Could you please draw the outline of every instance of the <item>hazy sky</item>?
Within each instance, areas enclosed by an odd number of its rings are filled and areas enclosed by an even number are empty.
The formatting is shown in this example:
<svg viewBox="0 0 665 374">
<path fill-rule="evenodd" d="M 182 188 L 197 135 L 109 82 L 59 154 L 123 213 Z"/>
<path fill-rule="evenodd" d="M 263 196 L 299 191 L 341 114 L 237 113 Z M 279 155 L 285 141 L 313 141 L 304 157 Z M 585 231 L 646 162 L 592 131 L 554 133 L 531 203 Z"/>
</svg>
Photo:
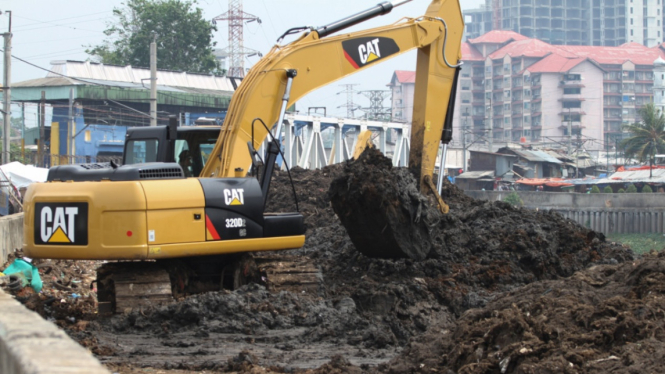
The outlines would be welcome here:
<svg viewBox="0 0 665 374">
<path fill-rule="evenodd" d="M 0 0 L 0 32 L 6 32 L 8 25 L 6 10 L 12 10 L 12 54 L 49 70 L 51 60 L 85 60 L 90 57 L 84 52 L 86 46 L 101 44 L 106 37 L 102 32 L 115 19 L 112 14 L 113 7 L 123 7 L 123 0 Z M 260 18 L 263 24 L 249 23 L 244 30 L 244 46 L 266 53 L 285 30 L 297 26 L 321 26 L 376 5 L 381 0 L 345 0 L 323 1 L 301 0 L 244 0 L 244 11 Z M 415 70 L 415 53 L 409 53 L 332 84 L 309 95 L 299 102 L 299 110 L 307 112 L 307 107 L 327 106 L 329 116 L 345 115 L 346 109 L 337 107 L 346 103 L 346 94 L 336 94 L 344 89 L 340 84 L 357 84 L 355 90 L 368 90 L 385 89 L 394 70 Z M 356 26 L 355 30 L 386 25 L 406 16 L 413 17 L 423 14 L 428 4 L 429 0 L 414 0 L 409 3 L 395 9 L 389 14 Z M 13 59 L 12 64 L 12 83 L 46 76 L 47 72 Z M 228 11 L 228 0 L 199 0 L 198 4 L 207 20 Z M 227 23 L 220 22 L 214 38 L 219 49 L 228 45 Z M 464 9 L 476 8 L 485 0 L 460 0 Z M 369 106 L 368 100 L 363 95 L 355 95 L 358 105 Z M 246 60 L 246 67 L 250 67 L 259 57 L 251 57 Z M 21 116 L 15 107 L 12 116 Z M 26 116 L 27 124 L 31 126 L 30 116 Z"/>
</svg>

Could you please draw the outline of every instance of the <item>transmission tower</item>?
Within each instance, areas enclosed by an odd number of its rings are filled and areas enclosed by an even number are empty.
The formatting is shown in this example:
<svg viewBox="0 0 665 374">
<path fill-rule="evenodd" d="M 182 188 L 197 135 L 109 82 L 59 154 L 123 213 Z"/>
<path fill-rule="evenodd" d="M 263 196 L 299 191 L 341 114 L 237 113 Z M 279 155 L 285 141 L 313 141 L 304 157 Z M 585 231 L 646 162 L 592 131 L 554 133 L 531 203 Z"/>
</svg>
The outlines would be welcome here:
<svg viewBox="0 0 665 374">
<path fill-rule="evenodd" d="M 341 105 L 336 108 L 347 107 L 347 118 L 355 118 L 354 111 L 361 108 L 354 104 L 353 98 L 353 94 L 357 92 L 352 88 L 360 84 L 344 84 L 339 86 L 345 87 L 345 90 L 337 93 L 338 95 L 344 93 L 347 95 L 347 102 L 345 105 Z"/>
<path fill-rule="evenodd" d="M 258 17 L 243 11 L 243 5 L 242 0 L 229 0 L 229 10 L 213 19 L 213 24 L 217 21 L 228 21 L 228 47 L 224 48 L 228 54 L 229 65 L 227 76 L 234 77 L 244 77 L 245 74 L 244 63 L 245 56 L 253 55 L 257 55 L 261 56 L 261 53 L 255 50 L 244 47 L 243 26 L 243 21 L 250 22 L 257 21 L 260 25 L 261 21 Z"/>
<path fill-rule="evenodd" d="M 382 105 L 387 96 L 391 91 L 389 90 L 367 90 L 358 92 L 370 99 L 370 106 L 365 108 L 359 108 L 366 112 L 366 119 L 373 120 L 389 120 L 391 116 L 391 109 Z"/>
</svg>

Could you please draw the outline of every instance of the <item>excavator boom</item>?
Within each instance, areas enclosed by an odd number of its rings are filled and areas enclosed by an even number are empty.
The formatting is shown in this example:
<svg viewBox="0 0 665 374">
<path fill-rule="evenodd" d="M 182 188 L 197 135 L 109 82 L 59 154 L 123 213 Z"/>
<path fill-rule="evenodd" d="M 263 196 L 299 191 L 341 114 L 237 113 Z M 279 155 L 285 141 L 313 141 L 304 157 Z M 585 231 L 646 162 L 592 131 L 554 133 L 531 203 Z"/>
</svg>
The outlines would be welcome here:
<svg viewBox="0 0 665 374">
<path fill-rule="evenodd" d="M 464 27 L 459 0 L 433 0 L 423 17 L 407 19 L 395 24 L 363 31 L 331 36 L 339 27 L 320 28 L 303 35 L 297 40 L 285 46 L 276 46 L 258 63 L 249 72 L 232 99 L 220 137 L 201 176 L 206 177 L 228 177 L 234 175 L 236 168 L 247 169 L 251 162 L 250 156 L 247 152 L 247 143 L 252 142 L 254 147 L 258 148 L 267 135 L 267 130 L 260 125 L 254 126 L 254 139 L 250 125 L 255 118 L 260 118 L 270 127 L 278 121 L 282 98 L 286 89 L 287 71 L 294 70 L 298 73 L 293 81 L 287 105 L 288 107 L 313 90 L 411 50 L 417 49 L 417 64 L 410 158 L 410 167 L 420 181 L 432 175 L 451 97 L 456 73 L 455 65 L 462 58 L 460 45 Z"/>
</svg>

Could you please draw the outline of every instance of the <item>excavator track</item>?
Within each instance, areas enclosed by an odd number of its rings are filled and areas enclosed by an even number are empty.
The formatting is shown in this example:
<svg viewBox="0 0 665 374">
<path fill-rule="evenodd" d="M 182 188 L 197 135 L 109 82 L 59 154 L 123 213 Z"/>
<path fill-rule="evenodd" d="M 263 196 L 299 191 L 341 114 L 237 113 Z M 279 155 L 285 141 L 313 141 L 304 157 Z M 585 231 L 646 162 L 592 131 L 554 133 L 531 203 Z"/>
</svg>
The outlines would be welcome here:
<svg viewBox="0 0 665 374">
<path fill-rule="evenodd" d="M 323 289 L 323 280 L 321 272 L 312 261 L 305 257 L 282 255 L 266 255 L 256 256 L 244 255 L 231 258 L 219 267 L 218 273 L 203 275 L 189 264 L 169 262 L 117 262 L 104 264 L 97 270 L 98 310 L 100 315 L 107 315 L 115 313 L 128 313 L 134 311 L 144 312 L 156 307 L 174 302 L 178 299 L 195 294 L 226 289 L 235 289 L 252 282 L 263 284 L 268 290 L 275 293 L 283 291 L 298 293 L 320 293 Z"/>
</svg>

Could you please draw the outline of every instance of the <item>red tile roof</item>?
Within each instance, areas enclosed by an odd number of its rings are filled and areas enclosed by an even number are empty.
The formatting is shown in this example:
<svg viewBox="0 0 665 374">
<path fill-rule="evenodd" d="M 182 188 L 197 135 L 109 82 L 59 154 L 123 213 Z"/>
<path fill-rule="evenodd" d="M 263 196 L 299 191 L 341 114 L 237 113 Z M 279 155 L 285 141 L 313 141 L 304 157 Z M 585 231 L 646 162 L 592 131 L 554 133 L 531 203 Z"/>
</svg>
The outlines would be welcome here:
<svg viewBox="0 0 665 374">
<path fill-rule="evenodd" d="M 407 71 L 397 70 L 394 72 L 394 76 L 396 77 L 398 82 L 403 83 L 415 83 L 415 71 Z"/>
<path fill-rule="evenodd" d="M 618 47 L 590 46 L 558 46 L 562 49 L 570 52 L 580 57 L 586 57 L 600 64 L 622 64 L 628 60 L 638 65 L 653 65 L 653 62 L 659 57 L 665 57 L 665 52 L 658 48 L 649 48 L 637 43 L 628 43 Z"/>
<path fill-rule="evenodd" d="M 529 38 L 517 33 L 512 31 L 500 30 L 493 30 L 477 38 L 468 40 L 471 44 L 488 43 L 495 43 L 500 44 L 512 41 L 516 41 L 528 39 Z"/>
<path fill-rule="evenodd" d="M 467 42 L 463 43 L 462 44 L 462 49 L 461 47 L 462 55 L 462 59 L 465 61 L 484 61 L 485 59 L 483 56 L 474 46 Z"/>
<path fill-rule="evenodd" d="M 539 71 L 544 72 L 567 71 L 586 59 L 598 64 L 615 65 L 630 61 L 637 65 L 652 65 L 658 57 L 665 58 L 665 43 L 653 48 L 649 48 L 634 42 L 626 43 L 618 47 L 592 46 L 580 46 L 552 45 L 536 39 L 528 38 L 512 31 L 496 30 L 487 33 L 462 45 L 463 59 L 469 61 L 480 61 L 485 60 L 474 44 L 488 43 L 507 44 L 487 56 L 492 59 L 500 59 L 506 56 L 519 57 L 545 58 L 551 55 L 558 55 L 539 62 L 528 69 L 533 72 Z M 562 66 L 556 66 L 558 62 Z"/>
<path fill-rule="evenodd" d="M 526 69 L 532 73 L 549 73 L 566 72 L 576 66 L 580 63 L 587 60 L 586 58 L 569 58 L 555 54 L 550 54 L 550 55 L 537 62 Z"/>
<path fill-rule="evenodd" d="M 512 42 L 489 55 L 490 59 L 499 59 L 508 55 L 512 57 L 532 57 L 541 58 L 553 53 L 560 55 L 564 57 L 573 58 L 577 57 L 575 54 L 568 52 L 550 44 L 544 42 L 537 39 L 527 39 L 523 40 Z"/>
</svg>

